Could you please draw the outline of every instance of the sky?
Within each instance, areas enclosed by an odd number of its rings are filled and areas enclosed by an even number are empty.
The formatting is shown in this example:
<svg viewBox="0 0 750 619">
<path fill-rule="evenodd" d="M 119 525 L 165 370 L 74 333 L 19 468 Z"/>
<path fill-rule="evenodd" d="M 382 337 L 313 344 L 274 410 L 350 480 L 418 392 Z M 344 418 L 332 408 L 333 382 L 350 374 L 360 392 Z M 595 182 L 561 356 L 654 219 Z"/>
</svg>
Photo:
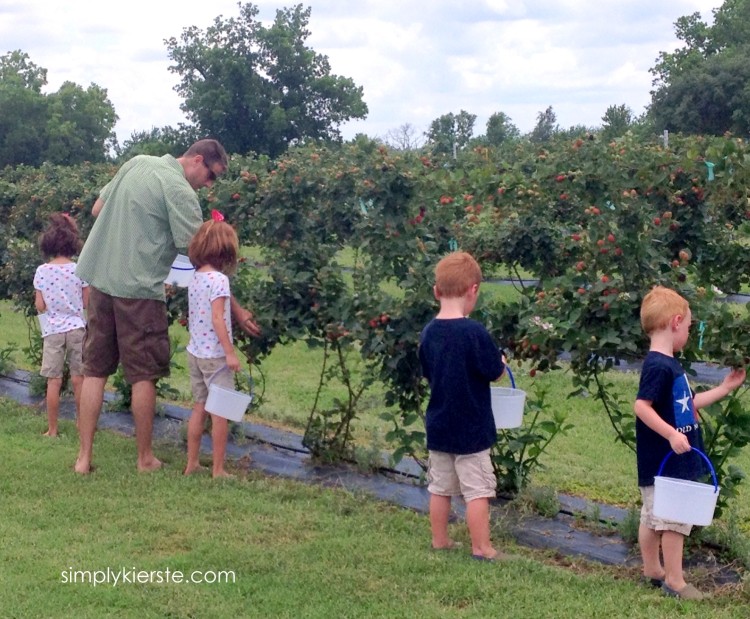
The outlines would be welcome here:
<svg viewBox="0 0 750 619">
<path fill-rule="evenodd" d="M 575 125 L 598 126 L 608 106 L 625 104 L 638 116 L 649 105 L 652 76 L 649 72 L 661 51 L 672 52 L 679 46 L 673 25 L 678 18 L 698 11 L 708 24 L 721 0 L 309 0 L 300 2 L 311 9 L 307 46 L 328 58 L 333 74 L 350 78 L 362 89 L 369 112 L 365 120 L 349 121 L 341 126 L 342 137 L 349 139 L 360 133 L 382 138 L 408 124 L 420 138 L 438 116 L 463 110 L 476 115 L 474 135 L 484 134 L 488 117 L 503 111 L 523 133 L 533 130 L 539 114 L 551 105 L 562 128 Z M 172 72 L 164 39 L 179 38 L 185 28 L 194 26 L 204 31 L 217 19 L 239 18 L 238 0 L 132 0 L 116 3 L 97 0 L 0 0 L 0 56 L 16 49 L 26 53 L 33 63 L 48 70 L 46 92 L 55 92 L 67 80 L 86 88 L 93 83 L 105 88 L 119 118 L 115 128 L 120 144 L 134 132 L 186 122 L 174 89 L 180 77 Z M 260 20 L 271 22 L 277 9 L 298 4 L 279 0 L 256 0 Z"/>
</svg>

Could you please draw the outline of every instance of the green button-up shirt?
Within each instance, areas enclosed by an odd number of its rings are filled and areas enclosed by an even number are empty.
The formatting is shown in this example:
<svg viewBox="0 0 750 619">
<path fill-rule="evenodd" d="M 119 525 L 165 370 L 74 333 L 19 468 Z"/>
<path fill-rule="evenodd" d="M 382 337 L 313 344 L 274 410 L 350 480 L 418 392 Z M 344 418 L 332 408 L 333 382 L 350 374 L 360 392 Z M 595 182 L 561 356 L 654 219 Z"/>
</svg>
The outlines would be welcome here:
<svg viewBox="0 0 750 619">
<path fill-rule="evenodd" d="M 178 252 L 185 253 L 190 240 L 202 223 L 202 214 L 195 190 L 189 185 L 179 161 L 170 155 L 159 157 L 140 155 L 123 164 L 115 176 L 102 190 L 100 196 L 104 204 L 80 254 L 76 273 L 80 278 L 96 288 L 112 296 L 127 298 L 165 300 L 164 281 Z"/>
</svg>

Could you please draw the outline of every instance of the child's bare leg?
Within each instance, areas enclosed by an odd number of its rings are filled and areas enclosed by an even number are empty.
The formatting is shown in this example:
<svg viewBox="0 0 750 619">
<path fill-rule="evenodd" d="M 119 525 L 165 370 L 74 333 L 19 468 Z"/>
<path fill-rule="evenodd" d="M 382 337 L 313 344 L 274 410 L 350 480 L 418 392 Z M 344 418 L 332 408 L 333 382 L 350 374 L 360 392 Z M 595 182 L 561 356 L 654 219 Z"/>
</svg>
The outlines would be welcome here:
<svg viewBox="0 0 750 619">
<path fill-rule="evenodd" d="M 224 467 L 228 434 L 228 419 L 215 415 L 211 415 L 212 427 L 212 434 L 213 469 L 212 474 L 214 478 L 221 477 L 231 477 Z"/>
<path fill-rule="evenodd" d="M 492 559 L 496 557 L 498 553 L 492 545 L 490 537 L 489 508 L 489 499 L 485 497 L 471 500 L 467 502 L 466 509 L 466 518 L 472 544 L 472 554 L 477 557 L 483 557 L 488 559 Z"/>
<path fill-rule="evenodd" d="M 641 523 L 639 529 L 638 539 L 643 565 L 643 575 L 647 578 L 663 580 L 665 575 L 665 571 L 660 558 L 661 533 L 654 530 Z"/>
<path fill-rule="evenodd" d="M 196 402 L 193 406 L 188 424 L 187 433 L 187 462 L 184 474 L 188 475 L 200 469 L 199 455 L 200 453 L 200 444 L 203 433 L 206 412 L 205 411 L 205 402 Z"/>
<path fill-rule="evenodd" d="M 75 409 L 75 413 L 76 427 L 78 427 L 78 420 L 80 405 L 81 391 L 83 380 L 82 374 L 77 376 L 71 376 L 71 381 L 73 388 L 74 393 Z"/>
<path fill-rule="evenodd" d="M 684 537 L 682 534 L 672 531 L 663 531 L 661 543 L 664 560 L 664 564 L 665 576 L 664 581 L 668 587 L 675 591 L 681 591 L 687 584 L 684 579 L 683 566 L 683 555 Z"/>
<path fill-rule="evenodd" d="M 46 392 L 46 404 L 48 423 L 48 429 L 43 435 L 53 437 L 58 435 L 58 421 L 60 398 L 60 392 L 62 384 L 62 377 L 58 378 L 48 378 Z"/>
<path fill-rule="evenodd" d="M 429 512 L 432 537 L 432 547 L 436 549 L 450 548 L 454 543 L 448 534 L 448 525 L 451 509 L 451 497 L 433 494 L 430 494 Z"/>
</svg>

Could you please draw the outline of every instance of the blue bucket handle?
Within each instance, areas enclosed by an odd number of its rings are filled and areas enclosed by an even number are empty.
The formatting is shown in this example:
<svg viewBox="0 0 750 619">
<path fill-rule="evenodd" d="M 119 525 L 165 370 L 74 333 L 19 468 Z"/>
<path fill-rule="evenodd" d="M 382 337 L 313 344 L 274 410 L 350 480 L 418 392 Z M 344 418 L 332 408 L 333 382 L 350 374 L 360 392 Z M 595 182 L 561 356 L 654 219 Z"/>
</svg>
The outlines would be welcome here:
<svg viewBox="0 0 750 619">
<path fill-rule="evenodd" d="M 509 377 L 511 384 L 511 386 L 514 390 L 516 387 L 514 377 L 509 365 L 505 363 L 505 370 L 507 373 Z"/>
<path fill-rule="evenodd" d="M 709 458 L 699 449 L 695 447 L 692 447 L 691 450 L 697 452 L 704 460 L 708 464 L 712 477 L 715 490 L 715 493 L 718 492 L 718 484 L 717 479 L 714 468 Z M 672 454 L 675 453 L 672 449 L 665 456 L 661 463 L 656 476 L 660 476 L 667 461 Z"/>
</svg>

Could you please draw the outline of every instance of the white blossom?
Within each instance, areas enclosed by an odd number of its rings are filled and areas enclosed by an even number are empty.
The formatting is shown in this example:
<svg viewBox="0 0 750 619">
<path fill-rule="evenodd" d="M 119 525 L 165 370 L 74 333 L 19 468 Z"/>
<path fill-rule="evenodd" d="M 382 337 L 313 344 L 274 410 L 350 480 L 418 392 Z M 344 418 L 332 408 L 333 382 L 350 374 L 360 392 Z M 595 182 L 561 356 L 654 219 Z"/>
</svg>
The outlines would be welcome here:
<svg viewBox="0 0 750 619">
<path fill-rule="evenodd" d="M 554 331 L 554 326 L 552 323 L 543 321 L 540 316 L 534 316 L 532 320 L 532 324 L 546 331 Z"/>
</svg>

